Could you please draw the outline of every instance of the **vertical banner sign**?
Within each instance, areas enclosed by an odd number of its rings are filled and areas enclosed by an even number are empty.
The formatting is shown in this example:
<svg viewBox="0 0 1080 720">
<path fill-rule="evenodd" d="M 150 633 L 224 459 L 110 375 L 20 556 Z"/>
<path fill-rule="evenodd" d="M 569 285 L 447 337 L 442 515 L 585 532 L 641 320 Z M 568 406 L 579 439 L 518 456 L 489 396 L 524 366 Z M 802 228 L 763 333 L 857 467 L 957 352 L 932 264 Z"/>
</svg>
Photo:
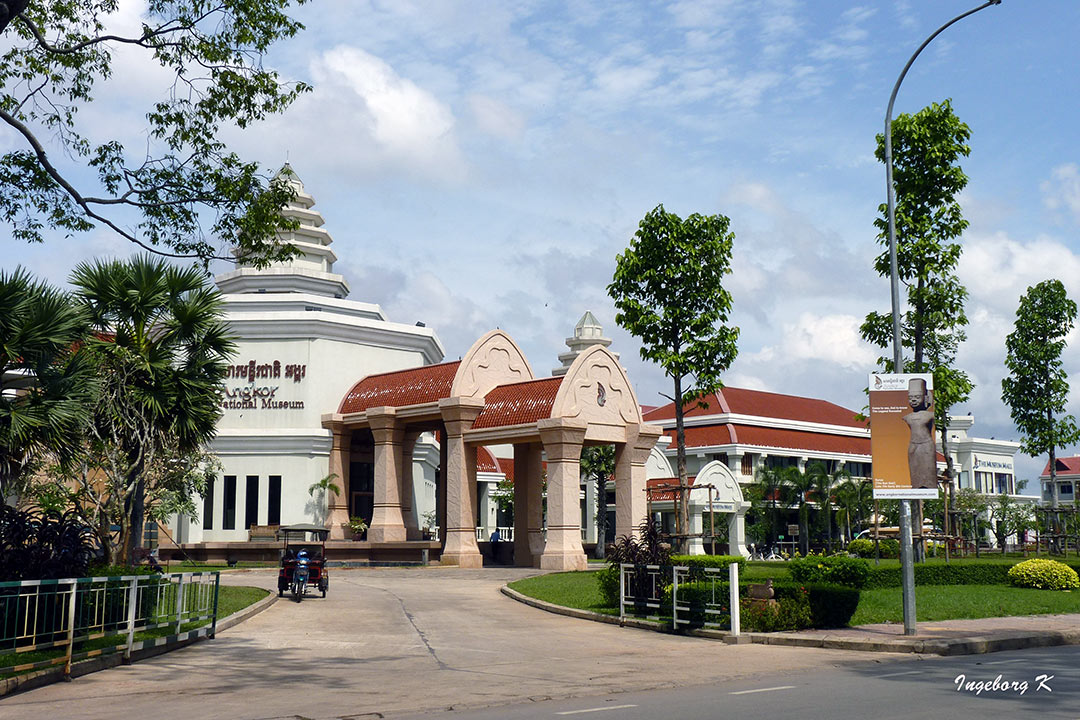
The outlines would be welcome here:
<svg viewBox="0 0 1080 720">
<path fill-rule="evenodd" d="M 869 397 L 873 483 L 873 495 L 875 499 L 934 499 L 938 497 L 937 471 L 937 451 L 934 431 L 933 376 L 929 374 L 870 374 L 869 379 Z"/>
</svg>

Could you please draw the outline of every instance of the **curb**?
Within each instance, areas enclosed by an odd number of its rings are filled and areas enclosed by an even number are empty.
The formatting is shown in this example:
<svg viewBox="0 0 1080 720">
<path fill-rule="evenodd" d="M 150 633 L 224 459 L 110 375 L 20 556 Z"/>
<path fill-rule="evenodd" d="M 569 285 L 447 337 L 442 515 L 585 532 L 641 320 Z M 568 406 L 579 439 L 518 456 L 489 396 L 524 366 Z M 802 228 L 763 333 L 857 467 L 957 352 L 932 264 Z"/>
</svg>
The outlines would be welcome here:
<svg viewBox="0 0 1080 720">
<path fill-rule="evenodd" d="M 1080 630 L 1028 632 L 1004 632 L 993 635 L 977 635 L 953 639 L 913 639 L 864 640 L 840 637 L 800 635 L 796 633 L 769 633 L 749 632 L 733 635 L 727 631 L 691 629 L 683 633 L 689 636 L 720 640 L 728 644 L 758 644 L 871 652 L 930 654 L 949 656 L 981 654 L 1013 650 L 1066 645 L 1080 645 Z M 672 629 L 661 623 L 637 619 L 622 620 L 618 617 L 595 612 L 560 606 L 523 595 L 507 586 L 499 589 L 504 595 L 524 604 L 552 613 L 597 622 L 673 634 Z"/>
<path fill-rule="evenodd" d="M 52 667 L 0 680 L 0 699 L 11 694 L 65 681 L 62 667 Z M 89 658 L 73 663 L 70 678 L 72 679 L 125 664 L 121 654 L 112 654 L 106 656 Z M 271 607 L 279 598 L 272 591 L 268 596 L 237 612 L 218 621 L 216 628 L 217 633 L 228 629 Z M 185 647 L 206 638 L 186 639 L 170 645 L 161 645 L 132 652 L 130 663 L 140 661 Z"/>
</svg>

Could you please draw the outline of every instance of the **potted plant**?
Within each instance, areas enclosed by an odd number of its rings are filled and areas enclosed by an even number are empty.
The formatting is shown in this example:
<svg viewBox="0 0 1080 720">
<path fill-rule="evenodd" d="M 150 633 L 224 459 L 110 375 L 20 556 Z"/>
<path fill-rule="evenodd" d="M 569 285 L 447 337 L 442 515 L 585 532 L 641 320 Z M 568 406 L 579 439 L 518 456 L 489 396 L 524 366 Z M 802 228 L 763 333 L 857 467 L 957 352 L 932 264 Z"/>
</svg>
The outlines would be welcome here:
<svg viewBox="0 0 1080 720">
<path fill-rule="evenodd" d="M 368 530 L 368 524 L 364 519 L 358 516 L 350 516 L 348 524 L 348 528 L 352 531 L 354 540 L 361 540 L 363 535 Z"/>
<path fill-rule="evenodd" d="M 433 537 L 432 528 L 436 526 L 437 518 L 437 512 L 434 510 L 421 514 L 423 524 L 422 531 L 422 539 L 429 540 Z"/>
</svg>

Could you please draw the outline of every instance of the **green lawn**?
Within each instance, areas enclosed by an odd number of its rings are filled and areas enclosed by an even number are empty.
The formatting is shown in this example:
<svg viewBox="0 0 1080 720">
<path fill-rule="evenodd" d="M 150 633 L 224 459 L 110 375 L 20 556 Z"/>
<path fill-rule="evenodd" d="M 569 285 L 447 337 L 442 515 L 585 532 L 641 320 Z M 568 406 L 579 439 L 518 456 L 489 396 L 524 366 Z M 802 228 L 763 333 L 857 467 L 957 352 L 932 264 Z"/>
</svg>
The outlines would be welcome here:
<svg viewBox="0 0 1080 720">
<path fill-rule="evenodd" d="M 267 596 L 269 592 L 261 588 L 247 587 L 219 586 L 218 618 L 222 619 L 251 605 Z M 64 649 L 53 649 L 45 651 L 0 654 L 0 667 L 39 662 L 64 655 Z M 109 636 L 80 643 L 76 647 L 76 652 L 116 646 L 124 641 L 121 636 Z M 135 633 L 135 640 L 138 641 L 175 634 L 175 627 L 163 627 Z M 208 621 L 185 623 L 180 630 L 186 632 L 208 624 Z M 0 674 L 0 678 L 10 677 L 18 673 Z"/>
<path fill-rule="evenodd" d="M 999 585 L 966 585 L 962 586 L 916 586 L 916 606 L 919 621 L 1063 613 L 1080 613 L 1080 593 L 1017 588 Z M 550 574 L 513 582 L 508 586 L 527 596 L 559 605 L 615 615 L 619 609 L 603 606 L 594 572 L 569 572 Z M 888 622 L 903 622 L 900 588 L 862 590 L 859 606 L 851 621 L 852 625 Z M 778 580 L 789 576 L 782 563 L 749 563 L 741 577 L 762 580 L 770 577 Z"/>
<path fill-rule="evenodd" d="M 1064 613 L 1080 613 L 1080 593 L 1020 588 L 998 585 L 965 585 L 961 586 L 916 586 L 916 608 L 918 621 L 935 621 L 963 618 L 975 618 Z M 861 591 L 859 607 L 851 621 L 851 625 L 903 621 L 902 599 L 899 587 Z"/>
</svg>

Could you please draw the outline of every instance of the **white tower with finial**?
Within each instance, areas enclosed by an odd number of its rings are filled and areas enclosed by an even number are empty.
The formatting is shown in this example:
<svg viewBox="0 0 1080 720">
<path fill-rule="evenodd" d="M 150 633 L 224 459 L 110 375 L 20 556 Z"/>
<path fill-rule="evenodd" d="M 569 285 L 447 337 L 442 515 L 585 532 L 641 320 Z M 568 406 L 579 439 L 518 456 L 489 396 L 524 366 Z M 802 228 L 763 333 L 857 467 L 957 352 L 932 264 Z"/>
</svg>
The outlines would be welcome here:
<svg viewBox="0 0 1080 720">
<path fill-rule="evenodd" d="M 594 345 L 611 346 L 612 339 L 603 336 L 603 329 L 600 323 L 590 311 L 586 311 L 575 327 L 574 336 L 566 339 L 566 344 L 569 348 L 568 352 L 561 353 L 558 357 L 562 365 L 552 370 L 552 376 L 564 376 L 577 357 L 585 350 Z M 617 359 L 619 353 L 613 353 Z"/>
<path fill-rule="evenodd" d="M 323 228 L 324 220 L 320 212 L 312 209 L 316 201 L 305 189 L 303 184 L 290 165 L 286 163 L 278 175 L 289 183 L 295 191 L 295 199 L 282 209 L 282 216 L 298 221 L 297 229 L 278 231 L 276 240 L 281 244 L 290 243 L 300 251 L 289 261 L 274 263 L 265 268 L 254 268 L 238 260 L 235 270 L 216 276 L 216 282 L 220 290 L 226 294 L 249 293 L 307 293 L 326 297 L 343 298 L 349 294 L 349 287 L 343 276 L 332 271 L 337 258 L 330 246 L 333 240 L 329 232 Z"/>
</svg>

